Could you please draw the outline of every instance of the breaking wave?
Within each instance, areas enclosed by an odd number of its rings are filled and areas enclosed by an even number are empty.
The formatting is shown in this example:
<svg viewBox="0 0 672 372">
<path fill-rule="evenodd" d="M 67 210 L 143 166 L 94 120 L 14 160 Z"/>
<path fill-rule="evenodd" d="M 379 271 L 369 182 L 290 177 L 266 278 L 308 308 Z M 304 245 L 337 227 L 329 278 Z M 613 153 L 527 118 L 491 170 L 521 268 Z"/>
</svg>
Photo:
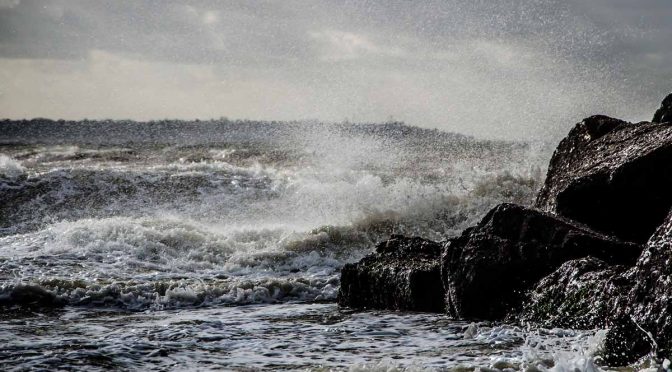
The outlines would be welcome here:
<svg viewBox="0 0 672 372">
<path fill-rule="evenodd" d="M 0 177 L 12 178 L 16 178 L 24 173 L 25 169 L 20 162 L 4 154 L 0 154 Z"/>
<path fill-rule="evenodd" d="M 305 130 L 293 143 L 248 143 L 124 145 L 17 145 L 1 158 L 5 172 L 0 177 L 0 302 L 5 306 L 89 306 L 139 310 L 296 301 L 334 301 L 339 287 L 339 271 L 343 264 L 361 259 L 378 242 L 393 234 L 415 235 L 439 241 L 455 235 L 476 222 L 495 204 L 506 201 L 528 205 L 538 187 L 541 171 L 530 158 L 535 149 L 527 145 L 483 142 L 460 137 L 447 137 L 424 131 L 416 133 L 406 127 L 393 126 L 391 132 L 366 134 L 329 130 Z"/>
<path fill-rule="evenodd" d="M 25 354 L 26 344 L 9 341 L 41 322 L 34 314 L 63 313 L 61 328 L 81 333 L 81 344 L 104 333 L 85 334 L 105 322 L 124 328 L 131 322 L 153 336 L 149 342 L 141 334 L 105 333 L 117 350 L 132 336 L 142 350 L 125 350 L 119 361 L 149 358 L 141 346 L 165 335 L 167 342 L 183 333 L 200 332 L 202 347 L 239 347 L 227 355 L 226 365 L 246 366 L 251 360 L 246 350 L 250 342 L 259 342 L 272 349 L 284 341 L 307 361 L 329 344 L 330 353 L 351 370 L 432 370 L 428 366 L 445 365 L 472 370 L 599 371 L 599 332 L 525 329 L 504 325 L 458 323 L 436 314 L 356 313 L 335 309 L 341 267 L 370 253 L 376 243 L 394 234 L 414 235 L 442 242 L 479 221 L 494 205 L 504 202 L 530 204 L 540 184 L 548 152 L 543 145 L 482 141 L 396 125 L 345 130 L 311 126 L 280 135 L 282 142 L 238 132 L 231 141 L 199 141 L 104 143 L 82 141 L 51 143 L 13 142 L 3 147 L 0 157 L 0 307 L 9 330 L 4 336 L 13 356 Z M 282 366 L 281 354 L 254 355 L 254 365 Z M 423 355 L 417 365 L 383 358 L 388 354 L 382 347 L 413 360 L 419 352 Z M 43 341 L 52 340 L 56 355 L 64 338 L 57 334 L 34 336 Z M 83 347 L 74 358 L 99 358 Z M 183 343 L 173 343 L 176 353 L 192 353 Z M 47 368 L 51 359 L 34 357 L 35 365 Z M 30 318 L 30 327 L 17 325 L 25 315 Z M 250 325 L 264 328 L 262 333 L 245 331 Z M 225 346 L 215 345 L 230 330 Z M 292 345 L 290 338 L 300 334 L 305 338 Z M 358 354 L 366 355 L 367 363 L 361 363 Z M 269 337 L 260 336 L 263 332 L 275 332 Z M 171 327 L 156 326 L 168 321 Z"/>
<path fill-rule="evenodd" d="M 507 173 L 483 179 L 473 191 L 462 196 L 433 193 L 414 201 L 409 201 L 406 209 L 371 212 L 350 223 L 339 225 L 324 225 L 304 230 L 292 228 L 306 223 L 237 226 L 200 221 L 176 215 L 174 210 L 150 216 L 90 218 L 56 222 L 36 231 L 0 237 L 0 266 L 7 280 L 0 290 L 0 302 L 57 306 L 67 305 L 114 306 L 132 310 L 168 308 L 222 304 L 244 304 L 261 302 L 334 300 L 339 286 L 339 269 L 345 263 L 357 260 L 370 251 L 375 243 L 394 233 L 421 235 L 440 240 L 457 233 L 480 217 L 494 204 L 504 200 L 529 201 L 536 188 L 537 180 L 512 176 Z M 404 181 L 387 187 L 420 187 Z M 266 196 L 271 203 L 281 197 Z"/>
</svg>

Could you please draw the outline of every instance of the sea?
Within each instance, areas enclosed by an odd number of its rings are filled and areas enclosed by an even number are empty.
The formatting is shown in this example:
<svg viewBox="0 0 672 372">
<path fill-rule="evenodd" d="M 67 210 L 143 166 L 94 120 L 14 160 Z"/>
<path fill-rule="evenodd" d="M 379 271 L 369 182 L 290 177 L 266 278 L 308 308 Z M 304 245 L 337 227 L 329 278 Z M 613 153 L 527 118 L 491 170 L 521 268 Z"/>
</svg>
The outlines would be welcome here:
<svg viewBox="0 0 672 372">
<path fill-rule="evenodd" d="M 532 204 L 555 144 L 487 140 L 395 122 L 371 124 L 300 122 L 265 122 L 223 119 L 204 121 L 55 121 L 44 119 L 0 122 L 0 370 L 159 370 L 432 371 L 599 371 L 602 330 L 543 329 L 529 324 L 454 321 L 445 315 L 373 310 L 355 311 L 337 306 L 340 268 L 372 252 L 376 243 L 396 233 L 443 241 L 478 222 L 490 208 L 501 202 Z M 654 364 L 631 367 L 656 369 Z"/>
</svg>

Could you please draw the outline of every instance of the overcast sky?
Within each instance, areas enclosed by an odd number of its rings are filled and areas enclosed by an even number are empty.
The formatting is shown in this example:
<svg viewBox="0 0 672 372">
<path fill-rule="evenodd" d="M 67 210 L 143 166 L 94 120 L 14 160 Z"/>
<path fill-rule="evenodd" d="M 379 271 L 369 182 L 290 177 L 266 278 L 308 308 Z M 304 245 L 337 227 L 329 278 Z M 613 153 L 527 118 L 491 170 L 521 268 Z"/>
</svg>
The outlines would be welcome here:
<svg viewBox="0 0 672 372">
<path fill-rule="evenodd" d="M 564 134 L 573 123 L 590 114 L 602 113 L 634 120 L 649 120 L 665 94 L 672 90 L 672 0 L 557 0 L 329 1 L 154 1 L 0 0 L 0 117 L 103 118 L 159 119 L 164 118 L 215 118 L 220 117 L 279 120 L 312 119 L 327 121 L 384 121 L 391 117 L 415 125 L 496 138 L 546 138 Z"/>
</svg>

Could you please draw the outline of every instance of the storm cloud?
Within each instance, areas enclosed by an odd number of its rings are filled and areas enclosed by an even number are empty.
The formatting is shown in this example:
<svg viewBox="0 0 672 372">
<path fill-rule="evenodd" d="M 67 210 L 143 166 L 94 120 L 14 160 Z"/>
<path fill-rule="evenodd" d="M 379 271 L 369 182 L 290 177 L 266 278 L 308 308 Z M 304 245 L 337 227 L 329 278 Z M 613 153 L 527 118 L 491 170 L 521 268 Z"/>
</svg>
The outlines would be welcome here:
<svg viewBox="0 0 672 372">
<path fill-rule="evenodd" d="M 603 113 L 632 120 L 647 120 L 665 93 L 672 89 L 672 20 L 672 4 L 667 0 L 628 1 L 624 0 L 506 0 L 502 1 L 468 0 L 426 1 L 76 1 L 0 0 L 0 116 L 12 118 L 39 117 L 62 118 L 125 118 L 138 119 L 227 117 L 274 120 L 383 121 L 392 118 L 416 125 L 496 138 L 553 138 L 586 115 Z"/>
</svg>

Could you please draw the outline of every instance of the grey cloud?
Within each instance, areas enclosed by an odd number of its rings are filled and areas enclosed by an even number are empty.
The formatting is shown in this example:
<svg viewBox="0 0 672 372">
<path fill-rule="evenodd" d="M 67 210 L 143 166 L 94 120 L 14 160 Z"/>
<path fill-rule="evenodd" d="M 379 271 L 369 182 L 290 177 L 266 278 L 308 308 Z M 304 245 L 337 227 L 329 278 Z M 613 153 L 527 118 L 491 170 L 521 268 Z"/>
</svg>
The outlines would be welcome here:
<svg viewBox="0 0 672 372">
<path fill-rule="evenodd" d="M 0 3 L 0 68 L 7 70 L 0 85 L 0 116 L 95 116 L 148 118 L 154 116 L 205 117 L 223 115 L 275 119 L 384 120 L 389 114 L 414 124 L 489 136 L 506 137 L 524 135 L 543 136 L 560 133 L 581 115 L 601 112 L 644 120 L 670 86 L 672 55 L 668 46 L 672 31 L 672 4 L 665 0 L 611 0 L 519 0 L 333 1 L 288 0 L 284 1 L 163 1 L 5 0 Z M 22 82 L 38 83 L 47 79 L 59 92 L 42 91 Z M 86 109 L 78 108 L 78 99 L 89 103 Z M 96 97 L 108 103 L 95 105 Z"/>
<path fill-rule="evenodd" d="M 0 10 L 0 55 L 7 57 L 52 58 L 83 58 L 92 49 L 131 54 L 145 58 L 189 62 L 234 62 L 238 59 L 276 58 L 291 55 L 291 46 L 299 43 L 293 39 L 294 34 L 283 29 L 281 22 L 276 22 L 243 6 L 237 8 L 209 6 L 204 3 L 194 4 L 169 1 L 48 1 L 23 0 L 18 6 Z"/>
<path fill-rule="evenodd" d="M 309 33 L 329 29 L 375 36 L 417 39 L 421 42 L 438 44 L 473 37 L 534 37 L 540 40 L 546 34 L 562 35 L 562 28 L 573 27 L 572 35 L 576 36 L 584 23 L 575 22 L 561 1 L 538 1 L 534 3 L 512 0 L 495 2 L 431 1 L 420 3 L 401 1 L 312 2 L 307 1 L 263 2 L 204 2 L 152 1 L 99 1 L 59 0 L 47 1 L 25 0 L 17 6 L 0 10 L 2 55 L 12 57 L 54 57 L 83 56 L 90 48 L 136 54 L 156 59 L 204 62 L 250 57 L 274 60 L 281 57 L 309 57 L 311 49 Z M 573 41 L 572 50 L 588 43 L 594 50 L 596 42 L 583 34 L 578 43 Z M 213 15 L 211 22 L 206 22 L 207 14 Z"/>
</svg>

